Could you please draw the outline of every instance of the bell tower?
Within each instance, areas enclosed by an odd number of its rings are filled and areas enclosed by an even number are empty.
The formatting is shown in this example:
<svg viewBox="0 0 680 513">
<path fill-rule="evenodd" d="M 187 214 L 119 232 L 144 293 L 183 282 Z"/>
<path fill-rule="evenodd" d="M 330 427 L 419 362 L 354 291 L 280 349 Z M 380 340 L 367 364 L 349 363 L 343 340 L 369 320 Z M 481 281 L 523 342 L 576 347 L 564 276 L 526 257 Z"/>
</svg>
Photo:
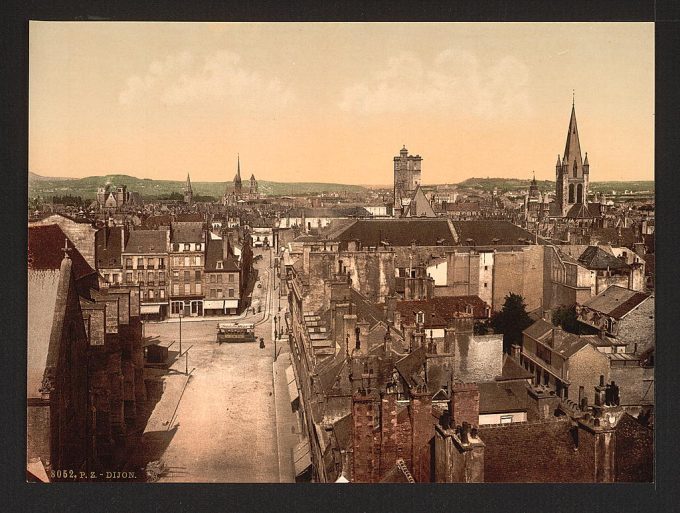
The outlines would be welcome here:
<svg viewBox="0 0 680 513">
<path fill-rule="evenodd" d="M 572 108 L 564 153 L 561 161 L 558 154 L 556 166 L 556 200 L 560 208 L 561 215 L 565 216 L 574 204 L 586 204 L 589 184 L 589 166 L 587 154 L 582 158 L 575 111 L 575 105 L 572 101 Z"/>
</svg>

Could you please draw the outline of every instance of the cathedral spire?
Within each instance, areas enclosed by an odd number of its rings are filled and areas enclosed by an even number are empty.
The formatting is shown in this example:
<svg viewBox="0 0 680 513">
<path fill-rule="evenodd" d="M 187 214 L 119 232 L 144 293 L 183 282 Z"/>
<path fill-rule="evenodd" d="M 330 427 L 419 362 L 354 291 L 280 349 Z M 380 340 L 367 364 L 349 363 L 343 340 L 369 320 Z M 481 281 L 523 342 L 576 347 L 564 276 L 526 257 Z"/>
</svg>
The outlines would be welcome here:
<svg viewBox="0 0 680 513">
<path fill-rule="evenodd" d="M 191 185 L 189 172 L 187 175 L 186 184 L 186 189 L 189 190 L 191 189 Z"/>
</svg>

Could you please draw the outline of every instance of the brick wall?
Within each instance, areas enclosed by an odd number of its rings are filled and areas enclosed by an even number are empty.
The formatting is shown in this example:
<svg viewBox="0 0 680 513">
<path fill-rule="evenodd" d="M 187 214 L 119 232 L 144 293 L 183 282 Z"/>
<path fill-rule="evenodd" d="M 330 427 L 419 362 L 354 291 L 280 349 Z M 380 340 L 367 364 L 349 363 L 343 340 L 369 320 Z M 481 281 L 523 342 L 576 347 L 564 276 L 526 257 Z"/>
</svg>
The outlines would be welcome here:
<svg viewBox="0 0 680 513">
<path fill-rule="evenodd" d="M 484 478 L 486 482 L 593 482 L 595 473 L 595 460 L 594 437 L 583 429 L 578 430 L 579 434 L 578 450 L 574 450 L 575 445 L 571 430 L 571 422 L 566 416 L 560 418 L 536 422 L 486 426 L 480 426 L 479 435 L 485 445 L 484 464 Z"/>
<path fill-rule="evenodd" d="M 434 419 L 432 415 L 431 393 L 426 392 L 422 393 L 412 393 L 412 398 L 410 406 L 411 413 L 413 462 L 411 472 L 416 482 L 429 482 L 431 479 L 431 453 L 430 442 L 434 435 Z"/>
<path fill-rule="evenodd" d="M 479 422 L 479 390 L 476 383 L 454 383 L 453 387 L 451 403 L 451 412 L 454 426 L 458 426 L 466 422 L 473 426 L 478 426 Z"/>
<path fill-rule="evenodd" d="M 357 394 L 353 398 L 352 412 L 353 426 L 353 469 L 352 473 L 354 482 L 363 482 L 367 483 L 376 482 L 378 477 L 379 465 L 378 457 L 380 445 L 378 439 L 381 432 L 375 430 L 375 420 L 379 403 L 374 396 Z"/>
</svg>

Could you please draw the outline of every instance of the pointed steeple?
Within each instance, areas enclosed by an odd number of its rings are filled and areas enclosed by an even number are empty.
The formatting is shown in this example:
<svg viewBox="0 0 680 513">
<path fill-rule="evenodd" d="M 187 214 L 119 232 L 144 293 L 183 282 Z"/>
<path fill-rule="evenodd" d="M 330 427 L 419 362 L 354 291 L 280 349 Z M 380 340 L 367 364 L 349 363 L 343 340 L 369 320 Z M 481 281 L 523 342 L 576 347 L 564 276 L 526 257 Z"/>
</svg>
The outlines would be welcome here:
<svg viewBox="0 0 680 513">
<path fill-rule="evenodd" d="M 579 139 L 574 104 L 572 108 L 569 126 L 564 153 L 564 158 L 569 165 L 572 166 L 574 161 L 576 161 L 579 168 L 582 164 L 582 159 Z"/>
<path fill-rule="evenodd" d="M 588 160 L 588 155 L 586 151 L 585 156 L 585 158 L 583 164 L 585 166 L 589 165 Z"/>
<path fill-rule="evenodd" d="M 190 176 L 188 172 L 186 182 L 186 190 L 191 190 L 191 187 Z"/>
<path fill-rule="evenodd" d="M 240 163 L 240 155 L 237 154 L 237 172 L 234 178 L 234 182 L 240 184 L 241 182 Z"/>
</svg>

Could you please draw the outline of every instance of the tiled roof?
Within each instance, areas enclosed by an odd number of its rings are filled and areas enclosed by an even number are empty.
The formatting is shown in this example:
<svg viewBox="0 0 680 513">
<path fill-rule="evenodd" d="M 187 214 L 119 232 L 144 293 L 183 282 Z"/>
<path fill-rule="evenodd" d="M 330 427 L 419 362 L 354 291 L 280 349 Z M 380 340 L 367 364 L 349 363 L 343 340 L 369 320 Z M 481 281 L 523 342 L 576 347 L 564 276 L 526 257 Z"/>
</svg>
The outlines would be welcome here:
<svg viewBox="0 0 680 513">
<path fill-rule="evenodd" d="M 182 214 L 178 214 L 174 217 L 176 222 L 196 222 L 203 223 L 204 219 L 203 214 L 199 213 L 184 213 Z"/>
<path fill-rule="evenodd" d="M 364 296 L 359 292 L 353 288 L 350 289 L 350 300 L 352 304 L 353 313 L 357 315 L 357 321 L 364 321 L 369 323 L 369 329 L 379 322 L 386 323 L 385 314 L 383 310 L 372 303 Z"/>
<path fill-rule="evenodd" d="M 121 267 L 121 259 L 124 241 L 123 242 L 124 234 L 123 227 L 118 226 L 106 227 L 98 230 L 95 236 L 95 265 L 99 268 L 117 268 Z"/>
<path fill-rule="evenodd" d="M 628 270 L 631 268 L 626 263 L 612 254 L 605 251 L 598 246 L 589 246 L 578 259 L 579 262 L 587 268 L 591 270 Z"/>
<path fill-rule="evenodd" d="M 527 240 L 533 243 L 536 239 L 535 234 L 528 231 L 505 220 L 475 220 L 471 221 L 452 221 L 453 225 L 458 238 L 458 244 L 465 246 L 472 245 L 479 246 L 502 245 L 525 245 Z M 538 244 L 546 244 L 542 238 L 538 237 Z"/>
<path fill-rule="evenodd" d="M 33 226 L 28 228 L 28 268 L 35 270 L 59 270 L 64 256 L 64 249 L 65 243 L 68 238 L 57 224 L 51 225 Z M 94 269 L 90 266 L 71 241 L 69 239 L 68 244 L 70 257 L 73 263 L 72 268 L 73 275 L 76 280 L 88 275 L 95 273 Z"/>
<path fill-rule="evenodd" d="M 630 246 L 638 240 L 634 229 L 629 227 L 627 228 L 605 227 L 599 228 L 597 227 L 592 229 L 591 234 L 591 239 L 600 245 L 605 244 L 610 244 L 620 246 Z"/>
<path fill-rule="evenodd" d="M 170 226 L 173 220 L 172 215 L 168 214 L 161 215 L 151 216 L 145 219 L 142 224 L 145 228 L 152 229 L 156 229 L 161 226 Z"/>
<path fill-rule="evenodd" d="M 593 217 L 588 206 L 582 203 L 576 203 L 570 207 L 570 208 L 567 212 L 566 217 L 573 219 L 589 219 Z"/>
<path fill-rule="evenodd" d="M 508 382 L 504 383 L 492 382 L 478 383 L 479 391 L 479 410 L 480 414 L 523 411 L 527 410 L 527 384 L 524 382 Z"/>
<path fill-rule="evenodd" d="M 411 388 L 420 385 L 424 384 L 420 376 L 420 372 L 426 360 L 426 351 L 424 347 L 419 347 L 419 348 L 396 362 L 395 365 L 399 373 Z"/>
<path fill-rule="evenodd" d="M 130 254 L 162 253 L 167 251 L 167 231 L 163 230 L 134 230 L 130 232 L 124 252 Z"/>
<path fill-rule="evenodd" d="M 533 377 L 533 373 L 527 370 L 523 367 L 513 358 L 506 354 L 505 354 L 503 363 L 502 374 L 496 378 L 496 381 L 502 381 L 523 380 L 528 379 Z"/>
<path fill-rule="evenodd" d="M 233 272 L 239 272 L 238 262 L 233 255 L 229 255 L 225 261 L 223 251 L 223 244 L 226 242 L 222 239 L 209 239 L 207 242 L 206 258 L 205 263 L 205 271 L 208 272 L 214 271 Z M 222 261 L 222 269 L 217 269 L 217 262 Z"/>
<path fill-rule="evenodd" d="M 205 233 L 202 222 L 173 222 L 171 226 L 171 242 L 176 243 L 198 243 L 205 242 Z"/>
<path fill-rule="evenodd" d="M 476 211 L 480 211 L 480 204 L 477 202 L 457 202 L 455 203 L 447 203 L 446 208 L 447 212 L 461 212 Z"/>
<path fill-rule="evenodd" d="M 454 319 L 466 313 L 466 308 L 471 306 L 473 318 L 486 318 L 487 304 L 477 296 L 471 295 L 467 296 L 444 296 L 429 298 L 431 299 L 396 301 L 396 308 L 405 324 L 410 324 L 414 322 L 415 313 L 423 311 L 425 319 L 424 325 L 426 328 L 448 326 Z"/>
<path fill-rule="evenodd" d="M 642 292 L 635 291 L 615 285 L 614 284 L 601 293 L 585 302 L 583 306 L 617 319 L 622 318 L 651 296 Z"/>
<path fill-rule="evenodd" d="M 534 340 L 539 339 L 548 333 L 552 330 L 554 326 L 549 322 L 543 319 L 541 319 L 531 325 L 522 332 Z"/>
<path fill-rule="evenodd" d="M 409 246 L 413 243 L 420 246 L 454 245 L 456 241 L 446 219 L 434 219 L 407 218 L 403 219 L 360 219 L 336 233 L 329 235 L 329 240 L 346 241 L 358 240 L 365 246 L 377 246 L 381 240 L 393 246 Z"/>
</svg>

